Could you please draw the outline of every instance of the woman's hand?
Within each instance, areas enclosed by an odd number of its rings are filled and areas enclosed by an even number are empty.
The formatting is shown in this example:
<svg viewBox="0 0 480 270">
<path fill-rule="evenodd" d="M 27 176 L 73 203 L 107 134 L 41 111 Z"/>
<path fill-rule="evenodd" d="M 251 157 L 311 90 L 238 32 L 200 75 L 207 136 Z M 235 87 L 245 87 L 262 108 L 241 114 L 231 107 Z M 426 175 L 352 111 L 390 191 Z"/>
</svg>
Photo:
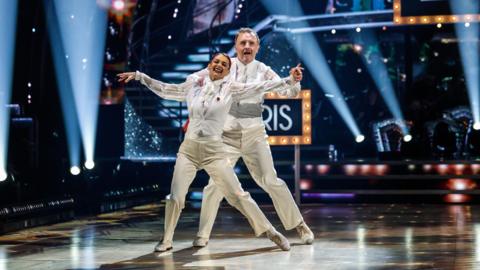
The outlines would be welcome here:
<svg viewBox="0 0 480 270">
<path fill-rule="evenodd" d="M 135 72 L 123 72 L 125 73 L 121 73 L 117 74 L 118 80 L 119 82 L 123 82 L 127 83 L 132 80 L 135 79 Z"/>
</svg>

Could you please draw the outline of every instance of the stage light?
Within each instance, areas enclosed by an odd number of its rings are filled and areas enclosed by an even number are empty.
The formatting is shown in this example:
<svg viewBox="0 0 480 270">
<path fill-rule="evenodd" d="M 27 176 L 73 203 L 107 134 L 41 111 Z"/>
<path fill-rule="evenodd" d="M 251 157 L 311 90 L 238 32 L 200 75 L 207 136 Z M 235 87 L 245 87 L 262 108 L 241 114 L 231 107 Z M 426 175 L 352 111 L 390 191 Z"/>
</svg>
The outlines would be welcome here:
<svg viewBox="0 0 480 270">
<path fill-rule="evenodd" d="M 76 175 L 80 174 L 81 171 L 79 167 L 77 166 L 73 166 L 70 168 L 70 172 L 72 175 Z"/>
<path fill-rule="evenodd" d="M 442 28 L 442 24 L 440 23 L 438 23 L 437 26 L 437 28 Z"/>
<path fill-rule="evenodd" d="M 0 172 L 0 182 L 1 182 L 5 181 L 8 177 L 8 173 L 7 175 L 6 171 L 2 170 Z"/>
<path fill-rule="evenodd" d="M 69 61 L 69 56 L 65 51 L 62 41 L 61 34 L 55 11 L 54 2 L 52 1 L 45 1 L 44 6 L 46 17 L 46 22 L 48 29 L 49 38 L 52 49 L 52 53 L 60 99 L 60 104 L 62 109 L 66 135 L 70 166 L 73 167 L 75 166 L 80 167 L 80 155 L 81 143 L 79 123 L 77 115 L 76 104 L 72 87 L 72 84 L 68 70 L 67 61 Z"/>
<path fill-rule="evenodd" d="M 122 11 L 125 7 L 125 3 L 124 0 L 114 0 L 112 3 L 113 10 L 114 9 L 118 11 Z"/>
<path fill-rule="evenodd" d="M 358 33 L 360 33 L 361 32 L 361 28 L 359 27 L 358 27 L 354 30 Z"/>
<path fill-rule="evenodd" d="M 86 166 L 84 167 L 90 170 L 94 168 L 95 164 L 93 160 L 87 160 L 84 165 Z"/>
<path fill-rule="evenodd" d="M 446 186 L 451 190 L 468 190 L 473 189 L 476 187 L 476 183 L 470 179 L 458 178 L 448 179 Z"/>
<path fill-rule="evenodd" d="M 357 135 L 355 138 L 355 141 L 358 143 L 360 143 L 364 141 L 365 137 L 366 136 L 359 134 L 361 135 Z"/>
<path fill-rule="evenodd" d="M 332 34 L 336 34 L 336 30 L 334 29 L 332 29 L 331 32 Z"/>
<path fill-rule="evenodd" d="M 470 195 L 462 194 L 448 194 L 444 197 L 444 201 L 451 203 L 463 203 L 467 202 L 471 200 L 471 196 Z"/>
<path fill-rule="evenodd" d="M 412 136 L 409 134 L 405 135 L 403 138 L 404 142 L 410 142 L 412 140 Z"/>
<path fill-rule="evenodd" d="M 475 124 L 474 122 L 473 129 L 476 130 L 480 130 L 480 122 L 476 122 Z"/>
<path fill-rule="evenodd" d="M 322 51 L 316 39 L 312 33 L 307 31 L 294 35 L 286 32 L 286 37 L 308 70 L 315 70 L 312 73 L 313 78 L 325 93 L 325 96 L 332 96 L 329 100 L 342 118 L 353 135 L 356 136 L 360 134 L 360 131 L 336 81 L 334 76 Z M 285 11 L 276 0 L 262 0 L 262 2 L 270 14 L 280 14 Z M 302 16 L 303 12 L 298 2 L 290 2 L 287 16 Z M 295 24 L 298 28 L 310 29 L 310 26 L 304 21 L 296 21 Z M 310 141 L 310 137 L 304 140 Z"/>
<path fill-rule="evenodd" d="M 303 190 L 308 190 L 312 188 L 312 181 L 308 179 L 301 179 L 300 182 L 300 189 Z"/>
<path fill-rule="evenodd" d="M 400 120 L 399 125 L 404 135 L 409 134 L 409 131 L 404 121 L 403 115 L 401 111 L 400 106 L 396 97 L 392 82 L 388 73 L 388 69 L 385 60 L 386 59 L 382 54 L 379 47 L 380 42 L 378 42 L 374 32 L 370 30 L 364 32 L 362 36 L 353 36 L 355 43 L 362 44 L 378 48 L 377 53 L 365 53 L 361 58 L 368 71 L 388 108 L 394 118 L 395 119 Z M 369 63 L 370 60 L 372 64 Z"/>
<path fill-rule="evenodd" d="M 0 43 L 0 57 L 1 61 L 0 70 L 0 173 L 1 178 L 7 178 L 6 173 L 8 147 L 8 139 L 10 119 L 10 110 L 5 106 L 10 103 L 12 89 L 13 63 L 15 52 L 15 39 L 17 16 L 17 5 L 18 1 L 0 1 L 0 36 L 2 40 Z"/>
<path fill-rule="evenodd" d="M 348 164 L 343 166 L 344 171 L 346 174 L 347 175 L 351 176 L 356 174 L 357 172 L 358 166 L 354 164 Z"/>
<path fill-rule="evenodd" d="M 70 1 L 58 0 L 53 0 L 56 19 L 65 55 L 69 56 L 66 64 L 73 92 L 83 146 L 84 154 L 86 160 L 94 160 L 94 154 L 99 104 L 99 97 L 101 81 L 103 70 L 103 63 L 107 28 L 107 9 L 102 8 L 96 1 L 74 0 Z"/>
<path fill-rule="evenodd" d="M 456 33 L 458 37 L 459 42 L 458 42 L 460 54 L 462 61 L 463 69 L 466 83 L 466 87 L 468 92 L 470 105 L 472 112 L 474 123 L 480 123 L 480 110 L 479 106 L 480 102 L 480 96 L 479 91 L 480 87 L 479 80 L 479 47 L 478 43 L 479 35 L 479 27 L 478 23 L 470 24 L 471 16 L 466 16 L 465 28 L 458 23 L 454 24 Z M 453 13 L 458 14 L 471 14 L 479 10 L 479 5 L 478 1 L 464 1 L 450 0 L 450 6 Z"/>
</svg>

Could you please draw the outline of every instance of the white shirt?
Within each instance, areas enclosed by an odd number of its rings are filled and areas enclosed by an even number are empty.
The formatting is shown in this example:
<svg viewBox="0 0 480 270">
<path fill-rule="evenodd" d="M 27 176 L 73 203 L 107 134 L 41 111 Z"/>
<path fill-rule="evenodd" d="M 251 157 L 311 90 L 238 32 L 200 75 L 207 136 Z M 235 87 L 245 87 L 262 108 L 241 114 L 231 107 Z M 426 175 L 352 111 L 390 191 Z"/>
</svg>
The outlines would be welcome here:
<svg viewBox="0 0 480 270">
<path fill-rule="evenodd" d="M 170 84 L 155 80 L 143 73 L 137 71 L 134 78 L 138 80 L 159 96 L 165 99 L 169 99 L 179 101 L 186 101 L 189 113 L 190 123 L 185 138 L 195 140 L 220 140 L 228 113 L 233 102 L 239 102 L 244 99 L 248 99 L 276 89 L 284 90 L 290 87 L 291 80 L 287 78 L 270 81 L 265 81 L 245 84 L 233 82 L 228 76 L 222 80 L 211 81 L 209 77 L 204 78 L 198 78 L 190 77 L 186 82 L 179 84 Z"/>
<path fill-rule="evenodd" d="M 280 78 L 270 67 L 259 61 L 255 60 L 246 65 L 239 61 L 238 58 L 232 58 L 232 64 L 230 70 L 230 74 L 231 80 L 241 83 L 256 83 L 266 81 L 280 80 Z M 252 117 L 240 117 L 236 116 L 232 113 L 229 113 L 225 122 L 224 131 L 239 131 L 243 129 L 247 129 L 261 127 L 265 128 L 261 112 L 257 115 Z M 239 110 L 251 106 L 261 107 L 264 102 L 264 92 L 258 91 L 256 93 L 238 101 L 238 104 L 234 104 L 234 106 L 239 105 Z M 282 96 L 292 97 L 297 96 L 301 89 L 300 83 L 298 82 L 293 85 L 273 90 Z M 208 70 L 204 69 L 189 76 L 189 79 L 205 77 L 208 76 Z"/>
</svg>

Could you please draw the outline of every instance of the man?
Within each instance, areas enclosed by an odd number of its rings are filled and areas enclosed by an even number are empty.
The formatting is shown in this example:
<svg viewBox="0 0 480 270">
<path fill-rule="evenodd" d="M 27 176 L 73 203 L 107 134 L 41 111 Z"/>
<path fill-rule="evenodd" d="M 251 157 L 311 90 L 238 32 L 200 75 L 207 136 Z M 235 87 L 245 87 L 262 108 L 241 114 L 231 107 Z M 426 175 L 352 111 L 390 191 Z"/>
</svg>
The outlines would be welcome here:
<svg viewBox="0 0 480 270">
<path fill-rule="evenodd" d="M 313 233 L 305 223 L 297 206 L 285 182 L 277 177 L 262 117 L 262 105 L 265 97 L 261 94 L 254 97 L 242 100 L 233 104 L 230 110 L 224 127 L 223 140 L 232 168 L 241 156 L 255 182 L 269 194 L 272 199 L 275 208 L 286 230 L 296 229 L 301 239 L 304 244 L 312 244 L 314 237 Z M 280 77 L 269 67 L 255 59 L 258 50 L 260 41 L 256 32 L 249 28 L 241 28 L 235 38 L 235 46 L 237 57 L 232 59 L 232 65 L 230 71 L 232 80 L 245 83 L 279 79 Z M 201 211 L 199 231 L 193 245 L 197 247 L 202 247 L 207 245 L 216 215 L 221 202 L 224 197 L 219 187 L 210 179 L 208 185 L 204 188 Z M 287 96 L 296 96 L 300 90 L 300 82 L 279 94 Z M 300 81 L 302 77 L 302 68 L 298 66 L 292 69 L 296 75 L 295 81 Z M 205 76 L 207 71 L 203 70 L 189 76 Z"/>
</svg>

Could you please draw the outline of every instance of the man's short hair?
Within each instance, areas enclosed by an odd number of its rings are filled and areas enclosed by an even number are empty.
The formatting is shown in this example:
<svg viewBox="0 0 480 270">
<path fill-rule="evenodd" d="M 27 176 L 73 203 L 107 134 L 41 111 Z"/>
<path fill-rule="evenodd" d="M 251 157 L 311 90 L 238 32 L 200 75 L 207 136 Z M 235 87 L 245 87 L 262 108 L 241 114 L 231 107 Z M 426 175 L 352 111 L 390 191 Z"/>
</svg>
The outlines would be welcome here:
<svg viewBox="0 0 480 270">
<path fill-rule="evenodd" d="M 251 28 L 250 28 L 244 27 L 246 28 L 240 28 L 236 34 L 234 40 L 236 44 L 237 38 L 238 38 L 240 34 L 244 33 L 248 33 L 255 36 L 257 40 L 257 43 L 260 44 L 260 40 L 258 35 L 256 31 Z"/>
</svg>

